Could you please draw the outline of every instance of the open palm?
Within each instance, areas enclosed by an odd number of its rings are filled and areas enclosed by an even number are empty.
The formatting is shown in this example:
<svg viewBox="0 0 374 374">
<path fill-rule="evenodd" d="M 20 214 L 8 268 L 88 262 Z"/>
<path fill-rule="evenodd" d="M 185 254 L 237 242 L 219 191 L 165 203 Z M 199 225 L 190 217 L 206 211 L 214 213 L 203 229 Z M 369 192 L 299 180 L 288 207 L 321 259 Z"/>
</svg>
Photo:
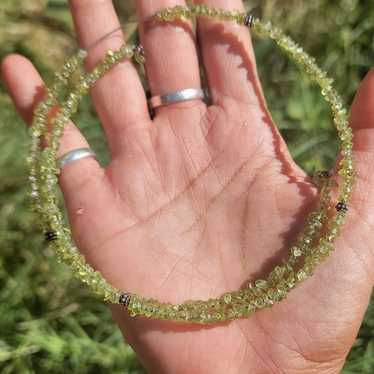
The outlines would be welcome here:
<svg viewBox="0 0 374 374">
<path fill-rule="evenodd" d="M 68 165 L 62 172 L 60 180 L 63 189 L 76 242 L 91 264 L 119 289 L 175 303 L 190 299 L 207 299 L 241 287 L 251 279 L 265 275 L 284 255 L 316 200 L 316 190 L 305 173 L 294 163 L 266 108 L 257 74 L 248 30 L 231 24 L 203 20 L 198 23 L 198 36 L 214 105 L 208 106 L 199 100 L 159 108 L 153 121 L 149 117 L 145 95 L 136 71 L 129 61 L 124 61 L 98 82 L 91 92 L 111 148 L 112 161 L 104 171 L 94 159 L 84 159 Z M 336 242 L 334 254 L 316 270 L 315 276 L 298 287 L 281 303 L 270 309 L 257 312 L 250 318 L 208 327 L 129 317 L 122 306 L 113 306 L 112 311 L 128 342 L 133 346 L 150 373 L 338 373 L 354 340 L 368 302 L 373 282 L 374 254 L 370 244 L 373 239 L 374 205 L 371 190 L 374 185 L 374 74 L 370 73 L 362 86 L 352 110 L 352 126 L 355 132 L 355 155 L 358 177 L 343 233 Z M 141 37 L 147 56 L 147 77 L 154 95 L 201 85 L 195 42 L 189 24 L 156 25 L 146 20 L 158 9 L 184 3 L 176 0 L 136 1 L 141 27 Z M 72 12 L 81 46 L 87 47 L 119 25 L 111 1 L 71 0 Z M 21 114 L 29 122 L 42 81 L 30 62 L 14 54 L 3 61 L 3 77 Z M 119 31 L 90 50 L 88 68 L 99 62 L 108 48 L 116 49 L 123 41 Z M 69 124 L 61 141 L 60 154 L 86 145 L 86 141 L 74 125 Z M 204 2 L 219 7 L 243 8 L 242 1 L 213 0 Z"/>
</svg>

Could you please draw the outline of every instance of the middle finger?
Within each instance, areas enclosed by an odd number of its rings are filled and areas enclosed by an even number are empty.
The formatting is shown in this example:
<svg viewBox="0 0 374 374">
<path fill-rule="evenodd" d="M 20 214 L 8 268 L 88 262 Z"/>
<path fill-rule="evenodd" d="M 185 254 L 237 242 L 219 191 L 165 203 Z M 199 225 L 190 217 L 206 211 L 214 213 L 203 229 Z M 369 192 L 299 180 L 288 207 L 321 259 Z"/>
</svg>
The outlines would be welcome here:
<svg viewBox="0 0 374 374">
<path fill-rule="evenodd" d="M 147 129 L 150 124 L 150 119 L 144 90 L 137 72 L 130 60 L 124 60 L 96 83 L 91 93 L 99 115 L 102 121 L 113 157 L 123 151 L 123 136 L 132 136 L 136 132 Z M 88 67 L 90 69 L 102 61 L 108 49 L 118 50 L 124 41 L 118 18 L 111 0 L 70 0 L 71 9 L 80 45 L 84 48 L 89 48 Z"/>
</svg>

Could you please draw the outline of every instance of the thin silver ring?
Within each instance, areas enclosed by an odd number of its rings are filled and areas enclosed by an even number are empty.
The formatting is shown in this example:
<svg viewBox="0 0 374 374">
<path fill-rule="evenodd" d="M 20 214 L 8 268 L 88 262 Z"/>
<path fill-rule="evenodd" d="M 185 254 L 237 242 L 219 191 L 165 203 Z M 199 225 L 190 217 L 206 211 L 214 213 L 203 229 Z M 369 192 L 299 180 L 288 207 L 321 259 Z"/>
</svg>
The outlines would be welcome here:
<svg viewBox="0 0 374 374">
<path fill-rule="evenodd" d="M 164 95 L 156 96 L 152 97 L 149 101 L 149 105 L 152 110 L 158 107 L 169 105 L 175 103 L 193 100 L 200 99 L 204 99 L 204 93 L 203 89 L 199 88 L 190 88 L 170 93 Z"/>
<path fill-rule="evenodd" d="M 60 169 L 62 169 L 69 164 L 73 162 L 84 158 L 91 157 L 97 159 L 97 157 L 95 153 L 92 149 L 88 148 L 79 148 L 66 153 L 57 159 L 57 164 Z"/>
</svg>

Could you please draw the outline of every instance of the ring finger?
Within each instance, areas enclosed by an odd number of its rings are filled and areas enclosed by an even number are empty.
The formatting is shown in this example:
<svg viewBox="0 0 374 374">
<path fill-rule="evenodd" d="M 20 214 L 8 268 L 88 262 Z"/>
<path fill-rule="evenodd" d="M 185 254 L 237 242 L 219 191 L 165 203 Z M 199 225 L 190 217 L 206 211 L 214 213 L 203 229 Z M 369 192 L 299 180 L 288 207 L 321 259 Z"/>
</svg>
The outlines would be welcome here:
<svg viewBox="0 0 374 374">
<path fill-rule="evenodd" d="M 65 197 L 70 215 L 80 206 L 90 206 L 92 196 L 101 196 L 101 201 L 108 202 L 110 193 L 109 184 L 106 183 L 105 172 L 94 158 L 90 157 L 69 164 L 60 172 L 59 181 Z M 44 97 L 45 91 L 45 85 L 37 71 L 30 61 L 21 56 L 15 55 L 9 55 L 2 63 L 1 67 L 3 80 L 6 85 L 16 107 L 26 123 L 31 124 L 35 107 L 40 100 Z M 58 156 L 59 157 L 73 150 L 89 147 L 87 142 L 83 135 L 71 121 L 66 126 L 59 143 Z M 23 79 L 26 75 L 27 79 Z"/>
<path fill-rule="evenodd" d="M 137 11 L 140 22 L 140 37 L 146 53 L 146 70 L 151 92 L 153 96 L 162 95 L 190 88 L 201 88 L 199 66 L 194 37 L 191 23 L 187 22 L 174 22 L 166 24 L 152 21 L 151 16 L 156 12 L 161 9 L 178 5 L 185 5 L 185 1 L 179 0 L 158 0 L 154 1 L 144 0 L 138 0 L 136 3 Z M 157 110 L 163 110 L 162 106 Z"/>
</svg>

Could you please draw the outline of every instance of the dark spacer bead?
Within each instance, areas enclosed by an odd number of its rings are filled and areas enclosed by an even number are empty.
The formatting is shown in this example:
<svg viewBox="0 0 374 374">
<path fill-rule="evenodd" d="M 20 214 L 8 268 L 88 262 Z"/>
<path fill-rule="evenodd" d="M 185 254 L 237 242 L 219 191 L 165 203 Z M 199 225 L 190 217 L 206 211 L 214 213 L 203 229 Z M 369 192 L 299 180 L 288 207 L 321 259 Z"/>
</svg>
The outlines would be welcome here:
<svg viewBox="0 0 374 374">
<path fill-rule="evenodd" d="M 326 170 L 322 171 L 320 171 L 317 173 L 318 177 L 323 178 L 330 178 L 331 176 L 331 175 L 330 171 Z"/>
<path fill-rule="evenodd" d="M 336 205 L 336 209 L 339 213 L 340 212 L 346 213 L 348 210 L 348 208 L 345 202 L 341 201 L 342 202 L 338 202 L 338 204 Z"/>
<path fill-rule="evenodd" d="M 144 57 L 145 55 L 145 51 L 143 46 L 142 45 L 138 45 L 137 47 L 136 45 L 136 52 L 140 54 L 138 55 L 140 55 Z"/>
<path fill-rule="evenodd" d="M 131 297 L 129 294 L 125 293 L 124 293 L 120 295 L 119 299 L 119 303 L 125 306 L 126 307 L 128 307 L 130 303 Z"/>
<path fill-rule="evenodd" d="M 45 233 L 45 240 L 49 242 L 57 240 L 57 234 L 53 231 L 49 231 Z"/>
<path fill-rule="evenodd" d="M 249 13 L 245 16 L 244 21 L 244 25 L 249 26 L 247 27 L 252 27 L 254 23 L 254 18 L 253 14 Z"/>
</svg>

